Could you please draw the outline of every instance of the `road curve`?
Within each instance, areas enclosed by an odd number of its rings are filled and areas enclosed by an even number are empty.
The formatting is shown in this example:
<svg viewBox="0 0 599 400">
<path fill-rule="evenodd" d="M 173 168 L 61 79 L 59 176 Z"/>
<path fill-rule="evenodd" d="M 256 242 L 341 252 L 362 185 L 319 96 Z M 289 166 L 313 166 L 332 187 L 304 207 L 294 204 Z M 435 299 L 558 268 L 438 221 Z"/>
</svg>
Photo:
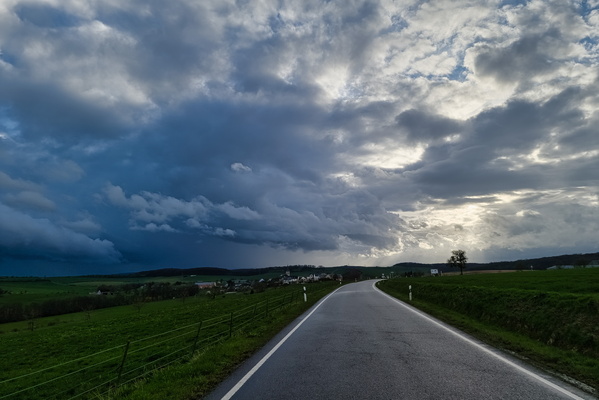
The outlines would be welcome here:
<svg viewBox="0 0 599 400">
<path fill-rule="evenodd" d="M 278 399 L 461 399 L 543 399 L 591 399 L 595 398 L 503 354 L 383 293 L 374 287 L 374 281 L 365 281 L 344 286 L 322 300 L 282 332 L 209 395 L 206 399 Z"/>
</svg>

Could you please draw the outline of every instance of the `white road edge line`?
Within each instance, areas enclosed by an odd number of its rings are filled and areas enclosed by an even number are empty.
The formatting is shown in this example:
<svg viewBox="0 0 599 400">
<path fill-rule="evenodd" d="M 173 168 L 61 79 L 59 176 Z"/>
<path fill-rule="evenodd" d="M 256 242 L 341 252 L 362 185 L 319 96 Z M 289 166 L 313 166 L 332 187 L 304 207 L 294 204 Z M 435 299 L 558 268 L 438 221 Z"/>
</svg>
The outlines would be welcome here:
<svg viewBox="0 0 599 400">
<path fill-rule="evenodd" d="M 578 400 L 585 400 L 585 399 L 553 383 L 539 375 L 519 365 L 496 353 L 490 350 L 442 324 L 436 321 L 425 314 L 417 310 L 377 288 L 376 283 L 373 283 L 373 288 L 380 293 L 386 296 L 403 307 L 445 330 L 468 343 L 475 347 L 496 358 L 512 367 L 529 376 L 573 399 Z"/>
<path fill-rule="evenodd" d="M 222 400 L 228 400 L 232 398 L 236 393 L 257 371 L 283 344 L 326 300 L 342 287 L 340 287 L 326 296 L 325 298 L 321 300 L 319 304 L 301 321 L 282 339 L 238 382 L 229 392 L 222 397 Z"/>
</svg>

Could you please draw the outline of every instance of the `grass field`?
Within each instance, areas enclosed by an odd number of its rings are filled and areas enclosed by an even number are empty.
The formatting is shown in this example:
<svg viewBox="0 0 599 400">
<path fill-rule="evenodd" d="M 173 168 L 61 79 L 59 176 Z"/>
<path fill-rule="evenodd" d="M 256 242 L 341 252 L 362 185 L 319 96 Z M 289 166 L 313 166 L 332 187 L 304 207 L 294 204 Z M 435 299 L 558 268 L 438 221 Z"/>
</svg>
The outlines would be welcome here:
<svg viewBox="0 0 599 400">
<path fill-rule="evenodd" d="M 0 278 L 0 288 L 9 293 L 0 296 L 0 304 L 17 303 L 26 304 L 59 298 L 86 295 L 97 290 L 100 285 L 117 286 L 132 283 L 142 283 L 153 282 L 157 283 L 166 282 L 173 283 L 178 282 L 191 283 L 201 281 L 217 281 L 221 277 L 205 277 L 201 276 L 195 277 L 186 276 L 170 277 L 126 278 L 117 278 L 86 276 L 81 277 L 64 277 L 42 278 Z"/>
<path fill-rule="evenodd" d="M 591 268 L 587 269 L 581 268 L 580 269 L 541 271 L 514 271 L 497 274 L 492 273 L 474 274 L 468 274 L 457 277 L 442 277 L 434 283 L 448 285 L 457 285 L 455 284 L 474 286 L 496 288 L 531 290 L 537 290 L 547 292 L 599 295 L 599 268 Z"/>
<path fill-rule="evenodd" d="M 213 299 L 206 295 L 189 298 L 145 303 L 139 307 L 129 306 L 115 307 L 84 313 L 76 313 L 38 319 L 35 329 L 31 330 L 28 321 L 0 324 L 0 398 L 15 399 L 54 398 L 58 399 L 79 398 L 98 398 L 94 393 L 79 397 L 75 388 L 82 380 L 89 379 L 92 388 L 98 378 L 113 383 L 120 372 L 119 362 L 127 356 L 126 371 L 141 370 L 130 375 L 136 377 L 143 376 L 145 382 L 150 384 L 146 371 L 154 373 L 155 361 L 164 358 L 170 363 L 171 358 L 180 364 L 179 352 L 193 356 L 194 362 L 205 363 L 196 356 L 210 347 L 215 349 L 222 338 L 230 337 L 236 345 L 245 344 L 243 354 L 229 354 L 229 362 L 214 368 L 214 374 L 222 374 L 261 343 L 262 337 L 251 339 L 260 332 L 276 333 L 282 322 L 294 318 L 320 296 L 338 287 L 338 283 L 325 282 L 307 285 L 310 301 L 304 304 L 300 285 L 271 288 L 262 293 L 248 294 L 235 293 L 218 296 Z M 125 392 L 132 396 L 140 389 L 137 378 L 119 388 L 121 394 L 115 398 L 125 398 Z M 42 384 L 39 389 L 29 390 L 13 396 L 8 394 L 29 388 L 56 378 L 56 383 Z M 203 377 L 200 381 L 207 386 L 217 378 Z M 186 368 L 181 365 L 169 368 Z M 196 346 L 199 337 L 201 346 Z"/>
<path fill-rule="evenodd" d="M 96 291 L 100 285 L 119 286 L 134 283 L 144 284 L 149 282 L 174 284 L 178 282 L 186 283 L 203 282 L 213 282 L 235 280 L 255 280 L 277 278 L 281 277 L 281 270 L 275 270 L 256 275 L 191 275 L 165 276 L 94 276 L 50 277 L 46 278 L 36 277 L 0 277 L 0 289 L 8 293 L 0 295 L 0 305 L 18 303 L 23 305 L 76 296 L 83 296 Z M 397 275 L 407 272 L 416 272 L 425 273 L 429 271 L 429 267 L 423 266 L 406 267 L 402 265 L 392 267 L 354 267 L 362 271 L 364 279 L 380 277 L 392 273 Z M 342 267 L 322 269 L 315 268 L 302 271 L 294 271 L 292 275 L 305 276 L 315 273 L 327 272 L 341 275 L 347 270 Z"/>
<path fill-rule="evenodd" d="M 253 280 L 277 278 L 281 275 L 277 271 L 254 276 L 202 275 L 195 275 L 160 277 L 127 277 L 87 276 L 40 278 L 30 278 L 0 277 L 0 289 L 9 292 L 0 296 L 0 305 L 14 303 L 26 304 L 61 298 L 86 295 L 97 290 L 99 286 L 105 285 L 110 286 L 117 286 L 134 283 L 144 284 L 149 282 L 174 284 L 178 282 L 188 283 L 201 282 L 214 282 L 241 279 L 249 279 Z"/>
<path fill-rule="evenodd" d="M 0 398 L 14 399 L 53 398 L 59 399 L 84 398 L 143 400 L 201 398 L 237 365 L 319 298 L 336 288 L 338 283 L 308 284 L 308 291 L 319 291 L 318 296 L 309 296 L 309 303 L 298 302 L 300 286 L 296 285 L 269 289 L 264 293 L 220 295 L 214 299 L 201 295 L 189 298 L 145 303 L 37 319 L 33 331 L 30 321 L 0 324 Z M 516 353 L 535 364 L 586 383 L 589 390 L 599 387 L 599 268 L 549 271 L 529 271 L 494 274 L 393 279 L 380 282 L 379 288 L 407 302 L 410 284 L 414 297 L 412 304 L 496 346 Z M 0 287 L 13 293 L 0 298 L 0 303 L 10 301 L 34 302 L 52 298 L 85 295 L 101 285 L 119 285 L 144 280 L 157 282 L 198 281 L 214 281 L 216 277 L 137 278 L 70 277 L 45 279 L 0 279 Z M 90 381 L 103 374 L 113 381 L 128 342 L 133 353 L 127 358 L 127 368 L 145 368 L 137 378 L 117 385 L 80 396 L 72 387 L 80 383 L 76 379 L 61 380 L 63 376 L 95 365 L 110 357 L 106 370 L 95 370 Z M 154 369 L 154 363 L 169 348 L 187 351 L 192 344 L 199 322 L 215 319 L 228 340 L 206 342 L 182 362 L 177 361 L 167 368 Z M 54 378 L 58 379 L 46 392 L 39 390 L 36 397 L 25 391 L 18 396 L 1 397 L 6 393 Z M 247 313 L 265 316 L 258 319 L 250 319 L 241 326 L 236 326 Z M 236 329 L 227 335 L 229 318 L 234 315 Z M 275 313 L 266 311 L 280 301 L 283 306 Z M 46 368 L 51 370 L 40 374 L 34 373 Z M 188 327 L 181 336 L 179 327 Z M 63 363 L 58 372 L 52 368 Z M 76 364 L 69 362 L 82 357 Z M 173 339 L 178 345 L 168 344 Z"/>
<path fill-rule="evenodd" d="M 98 287 L 91 285 L 81 285 L 81 286 L 65 284 L 48 280 L 18 280 L 12 281 L 0 280 L 0 288 L 9 293 L 0 296 L 0 304 L 17 303 L 27 304 L 35 302 L 40 302 L 51 299 L 70 297 L 80 295 L 86 295 L 91 291 Z"/>
<path fill-rule="evenodd" d="M 411 304 L 494 345 L 516 353 L 532 362 L 556 373 L 572 377 L 586 384 L 590 388 L 599 389 L 599 269 L 574 269 L 570 270 L 516 272 L 500 274 L 481 274 L 387 280 L 378 284 L 380 288 L 390 294 L 405 301 L 409 301 L 409 286 L 412 287 L 413 299 Z"/>
</svg>

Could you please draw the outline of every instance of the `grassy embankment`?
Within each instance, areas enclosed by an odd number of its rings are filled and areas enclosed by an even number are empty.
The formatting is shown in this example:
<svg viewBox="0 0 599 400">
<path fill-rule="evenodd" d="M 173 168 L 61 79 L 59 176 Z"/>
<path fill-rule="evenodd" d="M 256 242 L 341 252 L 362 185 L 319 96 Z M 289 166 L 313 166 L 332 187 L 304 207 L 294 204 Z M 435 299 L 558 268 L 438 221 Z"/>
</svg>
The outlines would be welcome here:
<svg viewBox="0 0 599 400">
<path fill-rule="evenodd" d="M 90 313 L 76 313 L 39 319 L 33 331 L 26 321 L 0 325 L 0 396 L 55 379 L 57 380 L 6 399 L 58 398 L 147 399 L 190 399 L 201 398 L 240 363 L 295 318 L 326 294 L 338 287 L 338 282 L 324 282 L 307 285 L 309 301 L 304 303 L 300 285 L 272 288 L 256 294 L 229 294 L 212 298 L 204 295 L 191 298 L 146 303 L 140 307 L 126 306 L 97 310 Z M 120 386 L 115 378 L 122 362 L 125 345 L 131 343 Z M 110 383 L 79 397 L 80 391 L 106 381 Z M 164 357 L 171 364 L 166 368 L 155 369 L 155 361 Z M 193 339 L 200 327 L 197 321 L 204 321 L 197 350 Z M 209 334 L 208 321 L 219 320 L 220 324 Z M 132 376 L 143 377 L 127 382 L 125 376 L 130 370 Z M 229 333 L 229 315 L 235 328 Z M 167 347 L 171 347 L 176 354 L 171 359 Z M 90 382 L 79 387 L 88 378 Z"/>
<path fill-rule="evenodd" d="M 408 303 L 409 284 L 412 286 L 413 300 L 412 305 L 495 346 L 513 352 L 532 363 L 561 375 L 573 378 L 589 386 L 591 390 L 599 391 L 599 269 L 577 269 L 571 270 L 519 272 L 500 274 L 481 274 L 473 275 L 396 279 L 380 282 L 378 288 Z"/>
</svg>

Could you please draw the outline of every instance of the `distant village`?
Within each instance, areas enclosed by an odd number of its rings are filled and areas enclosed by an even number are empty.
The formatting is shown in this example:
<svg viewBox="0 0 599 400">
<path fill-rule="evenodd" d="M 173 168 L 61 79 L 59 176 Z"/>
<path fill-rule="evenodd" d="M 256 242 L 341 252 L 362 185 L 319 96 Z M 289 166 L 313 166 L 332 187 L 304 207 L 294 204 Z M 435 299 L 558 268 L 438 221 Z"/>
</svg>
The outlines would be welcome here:
<svg viewBox="0 0 599 400">
<path fill-rule="evenodd" d="M 599 268 L 599 260 L 592 260 L 586 265 L 555 265 L 548 268 L 546 269 L 549 270 L 567 269 L 582 268 Z"/>
<path fill-rule="evenodd" d="M 201 290 L 212 290 L 216 289 L 221 291 L 232 292 L 242 292 L 263 289 L 267 287 L 294 284 L 302 284 L 323 281 L 343 281 L 343 275 L 326 273 L 313 273 L 307 276 L 298 276 L 292 275 L 289 269 L 285 273 L 278 277 L 267 279 L 262 278 L 258 280 L 238 279 L 233 279 L 226 281 L 222 280 L 218 281 L 196 282 L 195 285 Z"/>
</svg>

